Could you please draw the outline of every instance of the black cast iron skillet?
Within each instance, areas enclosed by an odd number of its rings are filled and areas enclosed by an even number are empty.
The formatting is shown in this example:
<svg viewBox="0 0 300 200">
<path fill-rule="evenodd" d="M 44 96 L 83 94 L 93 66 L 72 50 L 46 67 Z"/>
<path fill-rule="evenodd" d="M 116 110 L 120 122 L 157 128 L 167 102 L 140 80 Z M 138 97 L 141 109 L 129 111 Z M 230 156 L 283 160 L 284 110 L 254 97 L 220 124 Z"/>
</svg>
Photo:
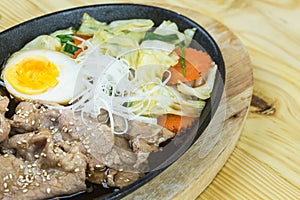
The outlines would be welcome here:
<svg viewBox="0 0 300 200">
<path fill-rule="evenodd" d="M 181 31 L 185 29 L 195 27 L 197 30 L 194 39 L 197 44 L 194 44 L 194 48 L 202 49 L 208 53 L 218 66 L 218 72 L 216 76 L 215 84 L 210 98 L 197 122 L 185 133 L 169 142 L 164 148 L 162 152 L 151 154 L 149 159 L 151 171 L 142 178 L 133 184 L 126 187 L 120 190 L 115 188 L 105 189 L 98 186 L 94 186 L 94 192 L 90 193 L 81 193 L 61 198 L 74 199 L 118 199 L 128 194 L 149 181 L 160 173 L 181 156 L 197 139 L 205 129 L 211 120 L 219 104 L 223 92 L 225 76 L 225 67 L 221 53 L 217 45 L 211 36 L 198 24 L 186 17 L 172 11 L 157 7 L 134 4 L 103 4 L 83 7 L 57 12 L 33 19 L 4 31 L 0 33 L 1 48 L 0 49 L 0 64 L 3 65 L 8 57 L 13 53 L 22 48 L 25 44 L 41 34 L 48 34 L 57 30 L 67 28 L 71 26 L 77 27 L 80 25 L 82 16 L 85 12 L 102 22 L 110 22 L 115 20 L 141 18 L 152 19 L 157 27 L 163 20 L 170 20 L 176 23 Z"/>
</svg>

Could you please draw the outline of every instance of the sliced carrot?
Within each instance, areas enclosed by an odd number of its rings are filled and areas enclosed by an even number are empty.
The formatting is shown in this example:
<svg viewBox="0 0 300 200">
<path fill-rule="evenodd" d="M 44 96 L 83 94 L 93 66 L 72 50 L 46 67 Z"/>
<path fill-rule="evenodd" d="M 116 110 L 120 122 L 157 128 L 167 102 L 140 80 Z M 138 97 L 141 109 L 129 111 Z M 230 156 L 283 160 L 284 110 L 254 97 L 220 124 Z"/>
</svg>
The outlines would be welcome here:
<svg viewBox="0 0 300 200">
<path fill-rule="evenodd" d="M 177 48 L 175 49 L 175 53 L 180 57 L 176 65 L 171 67 L 169 70 L 171 71 L 171 78 L 168 83 L 169 84 L 176 84 L 179 80 L 183 82 L 187 82 L 195 80 L 201 77 L 202 74 L 208 71 L 211 66 L 212 62 L 212 60 L 210 56 L 206 53 L 192 48 L 184 47 L 184 54 L 185 74 L 183 73 L 182 64 L 182 52 L 181 48 Z"/>
<path fill-rule="evenodd" d="M 192 125 L 192 124 L 196 118 L 194 117 L 190 117 L 177 115 L 171 114 L 166 114 L 159 117 L 158 118 L 158 124 L 162 126 L 175 133 L 176 134 L 182 131 L 187 129 L 188 127 Z"/>
<path fill-rule="evenodd" d="M 81 52 L 83 51 L 81 47 L 80 49 L 79 49 L 76 51 L 75 51 L 73 56 L 71 57 L 74 59 L 76 59 Z"/>
<path fill-rule="evenodd" d="M 86 40 L 92 37 L 92 35 L 87 35 L 76 33 L 75 32 L 74 36 L 77 36 L 72 38 L 76 46 L 77 46 L 82 43 L 82 41 L 77 39 L 76 37 L 79 37 L 85 40 Z"/>
</svg>

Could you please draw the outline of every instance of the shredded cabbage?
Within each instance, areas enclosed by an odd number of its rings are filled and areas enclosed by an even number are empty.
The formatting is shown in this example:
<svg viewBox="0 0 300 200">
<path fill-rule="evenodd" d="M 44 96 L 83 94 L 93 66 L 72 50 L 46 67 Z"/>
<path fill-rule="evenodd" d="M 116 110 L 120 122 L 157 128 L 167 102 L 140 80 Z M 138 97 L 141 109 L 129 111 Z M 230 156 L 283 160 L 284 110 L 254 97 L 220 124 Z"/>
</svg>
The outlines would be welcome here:
<svg viewBox="0 0 300 200">
<path fill-rule="evenodd" d="M 102 109 L 106 110 L 110 119 L 111 129 L 115 134 L 122 134 L 128 131 L 128 120 L 136 120 L 156 124 L 158 116 L 165 114 L 171 114 L 194 117 L 198 117 L 205 105 L 205 99 L 209 98 L 213 87 L 217 67 L 216 65 L 210 69 L 206 76 L 200 78 L 202 82 L 199 87 L 193 88 L 184 83 L 180 82 L 176 85 L 171 86 L 167 85 L 172 73 L 167 69 L 177 64 L 179 57 L 174 51 L 175 47 L 179 44 L 190 45 L 196 29 L 186 29 L 183 33 L 179 31 L 177 25 L 170 21 L 164 21 L 155 29 L 153 27 L 154 23 L 150 20 L 145 19 L 123 20 L 114 21 L 109 24 L 100 22 L 84 13 L 81 25 L 76 33 L 92 36 L 92 38 L 85 40 L 76 36 L 73 28 L 57 31 L 51 34 L 52 45 L 44 45 L 48 48 L 56 48 L 55 43 L 59 42 L 57 35 L 72 34 L 72 38 L 83 42 L 77 46 L 83 50 L 77 57 L 75 61 L 82 67 L 78 77 L 77 86 L 78 91 L 74 92 L 74 97 L 67 108 L 71 108 L 75 112 L 81 112 L 83 117 L 87 114 L 97 117 Z M 115 124 L 114 116 L 123 117 L 125 124 L 125 130 L 118 132 L 115 128 Z M 43 42 L 46 38 L 40 38 L 35 41 L 37 44 Z M 154 34 L 146 34 L 152 29 L 154 29 Z"/>
<path fill-rule="evenodd" d="M 53 37 L 48 35 L 40 35 L 25 45 L 22 49 L 22 50 L 39 49 L 45 49 L 59 51 L 61 50 L 61 44 L 58 38 Z"/>
<path fill-rule="evenodd" d="M 201 81 L 205 83 L 195 88 L 194 88 L 187 85 L 188 84 L 183 83 L 180 81 L 178 81 L 177 89 L 181 92 L 186 95 L 194 96 L 196 97 L 204 100 L 210 98 L 210 95 L 213 89 L 215 77 L 217 69 L 217 65 L 213 65 L 208 72 L 205 77 L 200 77 L 204 80 Z"/>
<path fill-rule="evenodd" d="M 180 38 L 176 41 L 173 41 L 173 44 L 177 44 L 184 41 L 185 46 L 191 45 L 190 44 L 191 42 L 196 30 L 195 28 L 189 29 L 185 29 L 183 33 L 178 30 L 178 28 L 177 24 L 168 20 L 167 21 L 163 21 L 155 30 L 154 33 L 162 35 L 177 34 L 178 38 Z"/>
<path fill-rule="evenodd" d="M 102 22 L 100 22 L 86 13 L 84 13 L 82 18 L 82 22 L 77 32 L 77 33 L 87 35 L 92 35 L 96 33 L 99 29 L 105 29 L 107 26 L 107 24 Z"/>
</svg>

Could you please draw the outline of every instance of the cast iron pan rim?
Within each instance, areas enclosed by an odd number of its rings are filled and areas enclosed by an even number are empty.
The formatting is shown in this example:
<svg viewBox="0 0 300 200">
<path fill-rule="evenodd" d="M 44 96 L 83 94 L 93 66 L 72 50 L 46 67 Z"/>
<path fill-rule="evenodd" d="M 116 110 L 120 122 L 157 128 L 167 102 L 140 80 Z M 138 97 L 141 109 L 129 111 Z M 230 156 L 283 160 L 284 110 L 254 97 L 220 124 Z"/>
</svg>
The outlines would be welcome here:
<svg viewBox="0 0 300 200">
<path fill-rule="evenodd" d="M 5 33 L 9 32 L 14 29 L 22 28 L 22 27 L 35 21 L 39 21 L 54 15 L 65 13 L 66 15 L 75 11 L 82 11 L 99 7 L 111 7 L 115 6 L 144 8 L 148 8 L 152 9 L 159 10 L 172 15 L 176 15 L 180 18 L 187 22 L 192 26 L 200 30 L 203 37 L 207 38 L 212 45 L 213 51 L 216 55 L 215 56 L 219 58 L 217 63 L 220 68 L 221 66 L 221 77 L 219 77 L 223 83 L 219 85 L 214 84 L 214 89 L 222 93 L 223 93 L 224 84 L 225 78 L 225 67 L 224 62 L 221 51 L 216 43 L 209 33 L 200 25 L 189 18 L 178 13 L 167 9 L 155 6 L 139 4 L 129 3 L 110 3 L 108 4 L 98 4 L 76 7 L 68 9 L 57 11 L 40 16 L 29 20 L 9 28 L 1 32 L 0 31 L 0 35 L 7 34 Z M 169 165 L 157 170 L 151 172 L 134 183 L 126 187 L 118 192 L 114 192 L 100 199 L 118 199 L 127 195 L 146 183 L 152 179 L 166 169 Z M 217 98 L 214 102 L 214 104 L 209 106 L 213 107 L 209 111 L 205 116 L 201 116 L 204 120 L 199 128 L 203 129 L 198 129 L 197 134 L 191 145 L 198 139 L 201 134 L 206 128 L 214 114 L 220 102 L 220 98 Z M 5 57 L 2 61 L 5 62 Z M 222 94 L 218 94 L 216 95 L 221 96 Z M 182 156 L 181 154 L 178 158 Z"/>
</svg>

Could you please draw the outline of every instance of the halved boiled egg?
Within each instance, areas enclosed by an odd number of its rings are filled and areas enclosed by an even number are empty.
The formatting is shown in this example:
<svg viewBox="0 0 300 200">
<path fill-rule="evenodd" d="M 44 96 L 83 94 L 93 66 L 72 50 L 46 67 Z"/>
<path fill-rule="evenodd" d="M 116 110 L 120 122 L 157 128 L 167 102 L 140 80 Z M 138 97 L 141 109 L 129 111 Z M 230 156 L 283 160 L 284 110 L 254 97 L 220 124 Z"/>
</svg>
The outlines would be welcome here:
<svg viewBox="0 0 300 200">
<path fill-rule="evenodd" d="M 67 104 L 74 96 L 76 81 L 77 76 L 80 68 L 73 59 L 62 53 L 61 52 L 43 49 L 36 49 L 32 50 L 28 50 L 20 51 L 11 56 L 5 65 L 1 75 L 7 89 L 13 96 L 23 100 L 41 100 L 63 104 Z"/>
</svg>

